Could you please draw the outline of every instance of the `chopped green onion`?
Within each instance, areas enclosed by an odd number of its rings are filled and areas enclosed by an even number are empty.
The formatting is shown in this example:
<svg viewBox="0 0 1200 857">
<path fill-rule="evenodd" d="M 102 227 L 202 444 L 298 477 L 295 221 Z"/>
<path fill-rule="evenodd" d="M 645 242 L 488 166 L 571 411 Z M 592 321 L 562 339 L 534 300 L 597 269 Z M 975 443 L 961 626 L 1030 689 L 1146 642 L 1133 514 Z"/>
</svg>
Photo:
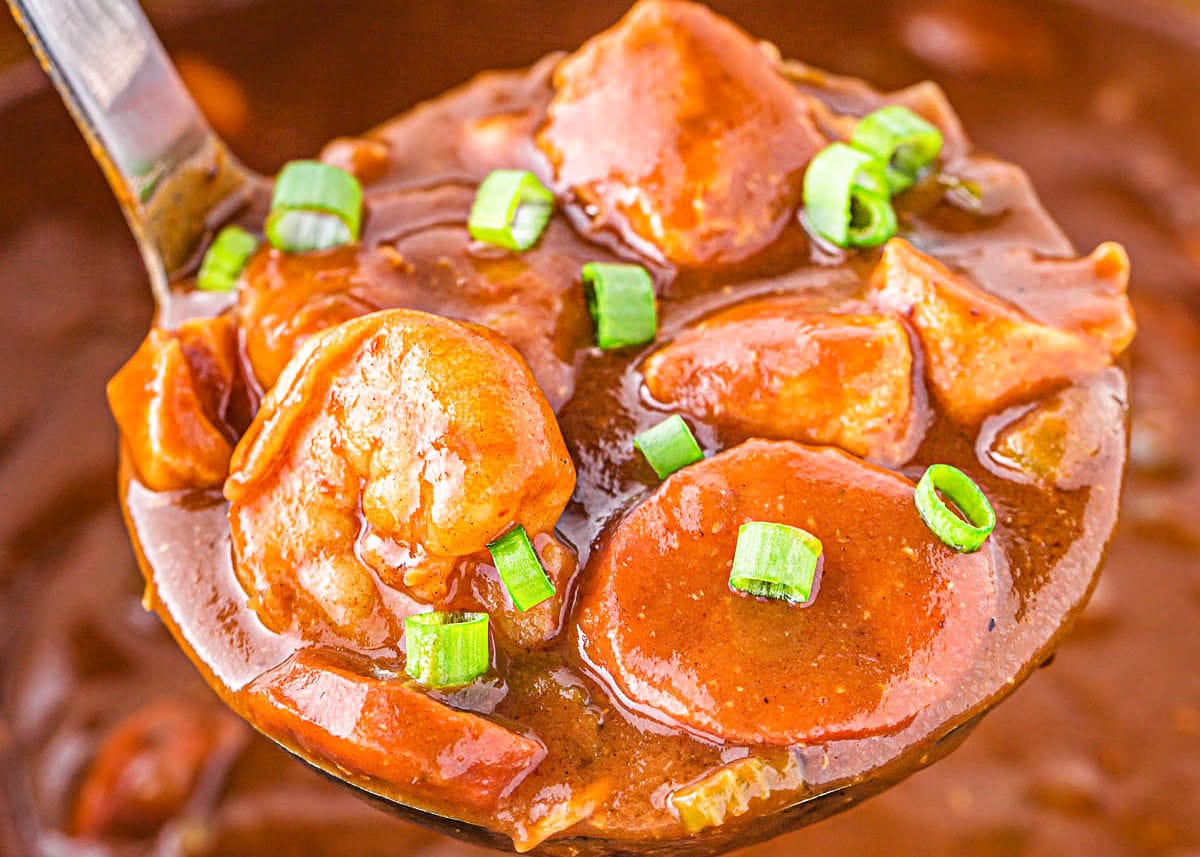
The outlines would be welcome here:
<svg viewBox="0 0 1200 857">
<path fill-rule="evenodd" d="M 484 613 L 462 612 L 432 612 L 412 615 L 405 618 L 406 660 L 406 672 L 422 684 L 436 688 L 468 684 L 488 670 L 489 662 L 488 614 Z"/>
<path fill-rule="evenodd" d="M 750 522 L 740 526 L 729 582 L 732 589 L 755 596 L 797 603 L 807 602 L 810 598 L 823 548 L 819 539 L 802 529 L 778 523 Z"/>
<path fill-rule="evenodd" d="M 532 172 L 521 170 L 495 170 L 488 175 L 479 186 L 468 218 L 468 230 L 472 238 L 481 242 L 517 251 L 527 250 L 535 244 L 549 221 L 554 207 L 554 196 Z"/>
<path fill-rule="evenodd" d="M 860 120 L 851 138 L 850 144 L 875 158 L 887 166 L 887 175 L 890 191 L 894 194 L 912 186 L 922 173 L 940 154 L 944 139 L 939 129 L 907 108 L 899 105 L 891 105 L 875 111 Z"/>
<path fill-rule="evenodd" d="M 927 469 L 921 478 L 915 492 L 916 507 L 922 519 L 928 527 L 942 542 L 960 552 L 972 552 L 978 550 L 995 527 L 996 519 L 993 507 L 977 484 L 961 470 L 946 464 L 934 464 Z M 954 504 L 957 512 L 949 507 L 942 496 Z"/>
<path fill-rule="evenodd" d="M 690 464 L 703 460 L 703 453 L 685 421 L 678 415 L 674 415 L 635 437 L 633 443 L 657 474 L 662 479 Z"/>
<path fill-rule="evenodd" d="M 202 260 L 197 278 L 197 288 L 206 291 L 231 291 L 235 289 L 239 277 L 247 262 L 257 249 L 259 242 L 255 236 L 239 226 L 232 225 L 224 228 L 220 231 L 206 252 Z"/>
<path fill-rule="evenodd" d="M 543 602 L 555 594 L 555 588 L 543 569 L 532 544 L 523 526 L 517 525 L 493 542 L 488 543 L 487 547 L 492 556 L 503 585 L 519 611 L 525 611 Z"/>
<path fill-rule="evenodd" d="M 363 195 L 361 186 L 356 178 L 341 168 L 315 161 L 300 160 L 288 163 L 279 174 L 275 185 L 270 212 L 266 221 L 265 233 L 272 246 L 287 252 L 328 249 L 357 241 L 360 233 Z"/>
<path fill-rule="evenodd" d="M 639 265 L 591 262 L 584 265 L 581 272 L 583 282 L 586 288 L 588 305 L 595 322 L 597 343 L 601 349 L 609 350 L 644 344 L 653 340 L 657 332 L 657 316 L 653 281 L 646 269 Z"/>
<path fill-rule="evenodd" d="M 808 225 L 820 235 L 840 247 L 868 247 L 880 245 L 895 234 L 897 226 L 895 213 L 890 203 L 885 165 L 867 154 L 842 143 L 833 143 L 817 154 L 810 163 L 804 177 L 803 195 Z"/>
</svg>

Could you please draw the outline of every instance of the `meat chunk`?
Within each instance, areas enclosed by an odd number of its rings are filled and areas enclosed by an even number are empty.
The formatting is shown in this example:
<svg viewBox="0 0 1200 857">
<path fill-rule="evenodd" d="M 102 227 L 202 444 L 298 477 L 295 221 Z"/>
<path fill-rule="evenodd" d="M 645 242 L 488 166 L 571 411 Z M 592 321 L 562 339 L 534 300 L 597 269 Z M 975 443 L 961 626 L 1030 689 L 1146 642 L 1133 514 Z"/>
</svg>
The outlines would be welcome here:
<svg viewBox="0 0 1200 857">
<path fill-rule="evenodd" d="M 109 404 L 127 450 L 142 482 L 154 491 L 218 487 L 225 479 L 232 450 L 232 432 L 225 419 L 236 378 L 236 330 L 230 318 L 225 316 L 186 321 L 175 332 L 153 327 L 135 354 L 106 385 Z"/>
<path fill-rule="evenodd" d="M 572 393 L 574 350 L 589 336 L 590 320 L 578 278 L 578 261 L 543 247 L 517 257 L 486 258 L 471 256 L 465 223 L 472 196 L 465 188 L 397 194 L 372 204 L 372 217 L 395 224 L 396 236 L 379 236 L 384 243 L 299 255 L 265 249 L 247 267 L 238 298 L 236 316 L 244 335 L 246 352 L 259 386 L 268 391 L 287 362 L 309 337 L 331 326 L 382 308 L 405 308 L 423 310 L 493 328 L 523 355 L 552 404 L 561 405 Z M 565 224 L 553 223 L 549 232 L 569 229 Z"/>
<path fill-rule="evenodd" d="M 1033 396 L 1076 375 L 1098 371 L 1112 361 L 1105 343 L 1078 331 L 1066 330 L 1042 323 L 974 285 L 901 239 L 890 240 L 873 276 L 872 287 L 877 303 L 906 316 L 916 331 L 924 352 L 926 372 L 935 397 L 954 420 L 976 426 L 983 418 L 1008 405 Z"/>
<path fill-rule="evenodd" d="M 1132 306 L 1127 295 L 1130 273 L 1128 256 L 1122 245 L 1105 241 L 1086 256 L 1064 259 L 1043 257 L 1024 247 L 997 248 L 960 261 L 982 288 L 1012 303 L 1039 321 L 1084 334 L 1096 340 L 1113 355 L 1123 352 L 1132 341 L 1136 328 Z"/>
<path fill-rule="evenodd" d="M 478 809 L 490 809 L 538 764 L 547 752 L 541 744 L 478 715 L 449 708 L 402 680 L 376 677 L 371 670 L 319 650 L 305 649 L 256 679 L 242 694 L 252 719 L 266 734 L 289 737 L 299 748 L 350 773 L 403 787 L 406 794 Z"/>
<path fill-rule="evenodd" d="M 743 435 L 792 439 L 812 443 L 836 445 L 852 453 L 895 467 L 907 461 L 919 443 L 922 420 L 914 407 L 913 362 L 907 331 L 897 316 L 889 313 L 834 313 L 816 310 L 804 298 L 776 298 L 750 302 L 724 311 L 691 328 L 649 358 L 644 367 L 646 387 L 655 399 Z"/>
<path fill-rule="evenodd" d="M 485 551 L 486 544 L 517 522 L 533 535 L 551 532 L 574 488 L 574 470 L 553 414 L 521 357 L 489 330 L 410 310 L 385 310 L 346 322 L 313 339 L 290 362 L 236 450 L 225 492 L 230 501 L 235 569 L 261 618 L 273 629 L 293 628 L 318 635 L 328 626 L 359 642 L 395 637 L 396 615 L 384 605 L 373 576 L 426 602 L 439 603 L 460 560 Z"/>
<path fill-rule="evenodd" d="M 677 472 L 619 523 L 591 566 L 577 612 L 581 648 L 589 660 L 622 695 L 660 719 L 733 743 L 785 745 L 891 733 L 950 692 L 968 669 L 986 633 L 998 597 L 989 553 L 959 554 L 940 542 L 919 519 L 910 481 L 831 449 L 816 449 L 789 442 L 754 440 Z M 728 582 L 739 526 L 749 521 L 777 522 L 805 528 L 824 542 L 824 570 L 814 601 L 806 607 L 752 598 L 732 591 Z"/>
<path fill-rule="evenodd" d="M 391 161 L 391 154 L 388 146 L 383 140 L 367 138 L 340 137 L 333 140 L 324 147 L 320 155 L 320 160 L 344 170 L 354 176 L 363 184 L 370 184 L 385 174 Z"/>
<path fill-rule="evenodd" d="M 76 799 L 69 827 L 74 835 L 85 837 L 139 837 L 149 835 L 181 812 L 206 768 L 240 745 L 244 737 L 244 726 L 225 711 L 176 699 L 161 699 L 135 711 L 108 734 L 87 770 Z"/>
<path fill-rule="evenodd" d="M 616 224 L 637 245 L 683 266 L 728 263 L 747 258 L 773 240 L 795 210 L 804 168 L 824 142 L 813 121 L 807 98 L 788 85 L 770 58 L 744 32 L 700 5 L 680 0 L 642 0 L 613 28 L 595 37 L 561 64 L 554 75 L 556 93 L 538 141 L 553 165 L 558 183 L 579 198 L 597 228 Z"/>
</svg>

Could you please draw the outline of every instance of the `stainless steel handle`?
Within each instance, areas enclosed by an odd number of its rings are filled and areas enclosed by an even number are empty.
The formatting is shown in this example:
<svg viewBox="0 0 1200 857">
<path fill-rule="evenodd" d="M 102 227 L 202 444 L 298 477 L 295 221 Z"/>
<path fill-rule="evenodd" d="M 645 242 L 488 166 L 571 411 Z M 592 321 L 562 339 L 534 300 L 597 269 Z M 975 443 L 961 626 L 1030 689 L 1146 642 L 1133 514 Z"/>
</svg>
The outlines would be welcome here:
<svg viewBox="0 0 1200 857">
<path fill-rule="evenodd" d="M 213 132 L 187 91 L 136 0 L 7 0 L 9 7 L 74 118 L 119 199 L 143 255 L 157 301 L 164 306 L 171 274 L 189 262 L 214 207 L 246 186 L 249 175 Z"/>
</svg>

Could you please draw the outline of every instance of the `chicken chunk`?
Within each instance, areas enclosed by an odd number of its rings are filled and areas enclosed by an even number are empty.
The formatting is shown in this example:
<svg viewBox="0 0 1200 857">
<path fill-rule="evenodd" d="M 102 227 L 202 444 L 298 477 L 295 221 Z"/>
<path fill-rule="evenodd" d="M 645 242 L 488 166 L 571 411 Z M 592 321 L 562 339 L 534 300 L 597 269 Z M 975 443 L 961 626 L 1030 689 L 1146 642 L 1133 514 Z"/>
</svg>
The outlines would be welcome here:
<svg viewBox="0 0 1200 857">
<path fill-rule="evenodd" d="M 1084 334 L 1098 341 L 1113 355 L 1121 354 L 1132 341 L 1136 328 L 1132 306 L 1127 294 L 1130 277 L 1130 264 L 1125 248 L 1114 242 L 1103 242 L 1086 256 L 1064 259 L 1043 257 L 1024 247 L 993 248 L 973 258 L 969 256 L 960 261 L 982 288 L 1012 303 L 1039 321 Z"/>
<path fill-rule="evenodd" d="M 997 603 L 996 583 L 989 553 L 958 554 L 931 534 L 916 510 L 910 481 L 832 449 L 815 449 L 791 442 L 753 440 L 672 474 L 655 492 L 621 520 L 593 562 L 577 610 L 581 651 L 622 696 L 661 720 L 731 743 L 783 745 L 890 734 L 952 691 L 970 667 Z M 760 600 L 730 590 L 729 577 L 740 525 L 750 521 L 776 522 L 804 528 L 823 541 L 825 566 L 810 606 Z"/>
<path fill-rule="evenodd" d="M 808 100 L 785 81 L 774 63 L 748 35 L 702 6 L 682 0 L 642 0 L 613 28 L 595 37 L 561 64 L 553 77 L 556 91 L 538 142 L 552 164 L 559 186 L 578 197 L 596 229 L 617 225 L 635 245 L 682 266 L 730 263 L 746 258 L 772 241 L 795 211 L 804 167 L 825 142 L 815 126 Z"/>
<path fill-rule="evenodd" d="M 236 450 L 225 494 L 229 497 L 235 568 L 255 610 L 269 627 L 317 635 L 327 626 L 359 642 L 398 638 L 395 613 L 373 577 L 427 603 L 441 603 L 460 560 L 485 551 L 486 543 L 518 523 L 532 535 L 551 532 L 574 488 L 574 469 L 554 416 L 520 355 L 488 330 L 416 311 L 388 309 L 346 322 L 311 340 L 288 365 Z"/>
<path fill-rule="evenodd" d="M 800 298 L 775 298 L 750 302 L 722 312 L 690 328 L 647 360 L 644 369 L 646 387 L 655 399 L 746 436 L 781 438 L 832 445 L 892 467 L 905 463 L 919 443 L 922 420 L 914 405 L 913 360 L 906 329 L 894 314 L 836 313 L 814 310 L 810 301 Z"/>
<path fill-rule="evenodd" d="M 469 238 L 464 224 L 472 196 L 462 188 L 393 196 L 376 207 L 381 219 L 400 223 L 399 236 L 377 246 L 345 248 L 325 253 L 296 255 L 265 249 L 247 266 L 235 311 L 245 339 L 245 349 L 257 382 L 266 391 L 274 384 L 286 363 L 308 338 L 331 326 L 380 309 L 403 308 L 423 310 L 486 326 L 501 334 L 524 357 L 552 404 L 561 405 L 572 393 L 574 349 L 588 338 L 590 321 L 577 275 L 578 262 L 560 253 L 538 248 L 519 257 L 477 258 L 468 253 Z M 429 221 L 456 220 L 461 215 L 463 226 L 429 226 Z M 552 224 L 551 231 L 569 229 L 565 224 Z"/>
<path fill-rule="evenodd" d="M 1104 342 L 1084 333 L 1044 324 L 974 285 L 899 238 L 889 241 L 871 282 L 877 304 L 906 316 L 916 331 L 924 352 L 925 368 L 933 393 L 949 416 L 962 424 L 978 425 L 986 416 L 1075 376 L 1098 371 L 1111 363 L 1111 355 Z"/>
<path fill-rule="evenodd" d="M 125 447 L 143 483 L 154 491 L 219 487 L 225 479 L 233 447 L 226 415 L 237 377 L 236 330 L 230 318 L 223 316 L 186 321 L 175 332 L 153 327 L 138 350 L 107 384 L 107 397 Z"/>
</svg>

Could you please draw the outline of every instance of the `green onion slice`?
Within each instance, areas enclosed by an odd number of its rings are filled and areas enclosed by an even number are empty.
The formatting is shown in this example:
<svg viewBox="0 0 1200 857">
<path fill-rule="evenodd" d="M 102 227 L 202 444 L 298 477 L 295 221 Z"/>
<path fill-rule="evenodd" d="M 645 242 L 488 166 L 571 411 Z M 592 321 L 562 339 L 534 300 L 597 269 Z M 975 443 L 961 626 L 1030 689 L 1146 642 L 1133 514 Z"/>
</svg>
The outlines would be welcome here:
<svg viewBox="0 0 1200 857">
<path fill-rule="evenodd" d="M 939 129 L 907 108 L 899 105 L 891 105 L 873 112 L 860 120 L 851 138 L 850 144 L 885 164 L 889 188 L 893 194 L 912 186 L 922 173 L 940 154 L 944 140 Z"/>
<path fill-rule="evenodd" d="M 523 612 L 543 602 L 555 594 L 555 587 L 543 569 L 535 550 L 523 526 L 517 525 L 500 537 L 487 545 L 504 586 L 517 609 Z"/>
<path fill-rule="evenodd" d="M 686 466 L 703 459 L 703 453 L 687 424 L 680 415 L 674 415 L 636 436 L 633 441 L 635 448 L 639 450 L 659 477 L 663 479 Z"/>
<path fill-rule="evenodd" d="M 328 249 L 357 241 L 360 233 L 363 195 L 361 186 L 356 178 L 341 168 L 315 161 L 301 160 L 288 163 L 279 174 L 275 185 L 270 212 L 266 220 L 265 231 L 268 240 L 275 248 L 288 252 Z"/>
<path fill-rule="evenodd" d="M 833 143 L 817 154 L 810 163 L 804 176 L 803 195 L 808 225 L 821 236 L 840 247 L 872 247 L 883 243 L 895 234 L 897 226 L 895 213 L 891 205 L 885 165 L 870 155 L 842 143 Z"/>
<path fill-rule="evenodd" d="M 488 614 L 469 612 L 432 612 L 412 615 L 405 618 L 406 659 L 406 671 L 410 676 L 428 687 L 439 688 L 468 684 L 488 670 L 489 662 Z"/>
<path fill-rule="evenodd" d="M 640 265 L 592 262 L 584 265 L 581 272 L 589 308 L 595 322 L 597 343 L 601 349 L 610 350 L 644 344 L 653 340 L 657 332 L 657 315 L 653 280 L 647 270 Z"/>
<path fill-rule="evenodd" d="M 224 228 L 220 231 L 206 252 L 202 260 L 197 278 L 197 288 L 201 290 L 226 292 L 234 290 L 238 280 L 249 259 L 257 249 L 259 241 L 254 235 L 239 226 L 232 225 Z"/>
<path fill-rule="evenodd" d="M 945 464 L 936 464 L 929 467 L 921 477 L 915 492 L 916 507 L 925 524 L 942 542 L 960 552 L 972 552 L 978 550 L 995 527 L 996 519 L 993 507 L 977 484 L 967 475 L 955 467 Z M 951 509 L 946 500 L 954 504 L 955 509 Z"/>
<path fill-rule="evenodd" d="M 779 523 L 749 522 L 740 526 L 729 583 L 732 589 L 754 596 L 787 601 L 793 603 L 804 603 L 810 599 L 823 549 L 820 540 L 805 530 Z"/>
<path fill-rule="evenodd" d="M 489 174 L 479 186 L 468 219 L 468 230 L 472 238 L 481 242 L 515 251 L 526 251 L 538 241 L 554 210 L 554 194 L 541 183 L 532 172 L 521 170 L 495 170 Z"/>
</svg>

